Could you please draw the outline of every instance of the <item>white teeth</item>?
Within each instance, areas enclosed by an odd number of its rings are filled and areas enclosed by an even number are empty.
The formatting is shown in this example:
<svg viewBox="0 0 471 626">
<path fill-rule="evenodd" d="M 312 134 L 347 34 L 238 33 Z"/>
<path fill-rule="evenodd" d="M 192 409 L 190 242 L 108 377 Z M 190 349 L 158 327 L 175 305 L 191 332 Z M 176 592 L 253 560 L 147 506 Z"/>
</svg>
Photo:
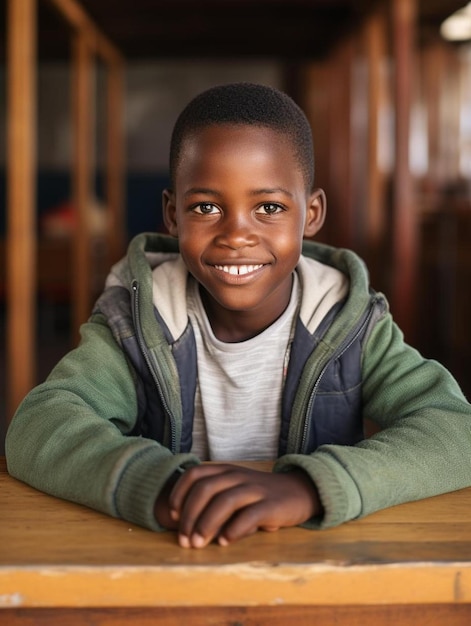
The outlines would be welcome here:
<svg viewBox="0 0 471 626">
<path fill-rule="evenodd" d="M 216 269 L 223 271 L 232 275 L 242 275 L 250 273 L 263 267 L 263 264 L 259 264 L 257 265 L 239 265 L 241 266 L 233 265 L 227 266 L 215 265 Z"/>
</svg>

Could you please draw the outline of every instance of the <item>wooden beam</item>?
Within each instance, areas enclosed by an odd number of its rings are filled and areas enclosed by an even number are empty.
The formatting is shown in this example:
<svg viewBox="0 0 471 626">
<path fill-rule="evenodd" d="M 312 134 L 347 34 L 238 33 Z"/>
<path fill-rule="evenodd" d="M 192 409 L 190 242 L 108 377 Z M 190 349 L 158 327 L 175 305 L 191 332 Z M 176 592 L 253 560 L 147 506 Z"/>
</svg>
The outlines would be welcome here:
<svg viewBox="0 0 471 626">
<path fill-rule="evenodd" d="M 37 254 L 35 193 L 36 139 L 36 96 L 37 0 L 9 0 L 7 6 L 7 109 L 8 113 L 7 138 L 7 235 L 6 258 L 7 325 L 7 375 L 6 410 L 7 420 L 11 419 L 19 403 L 36 382 L 36 269 Z M 73 286 L 74 300 L 73 323 L 75 332 L 90 313 L 91 280 L 93 269 L 91 265 L 91 238 L 89 216 L 92 182 L 94 130 L 92 75 L 92 54 L 101 56 L 110 67 L 108 106 L 108 147 L 109 163 L 107 184 L 113 234 L 111 238 L 110 253 L 115 259 L 124 245 L 123 203 L 124 158 L 122 118 L 122 56 L 98 29 L 75 0 L 48 0 L 76 31 L 75 57 L 74 126 L 76 141 L 74 174 L 74 198 L 78 213 L 78 226 L 74 241 L 73 264 L 74 269 Z"/>
<path fill-rule="evenodd" d="M 90 213 L 93 194 L 94 137 L 95 122 L 94 105 L 94 59 L 86 37 L 78 33 L 73 43 L 73 71 L 74 81 L 73 100 L 74 106 L 73 125 L 74 147 L 73 180 L 73 202 L 77 215 L 77 221 L 73 244 L 73 284 L 72 288 L 73 298 L 73 332 L 77 338 L 80 325 L 90 316 L 92 284 L 91 235 Z"/>
<path fill-rule="evenodd" d="M 58 11 L 71 27 L 88 39 L 88 44 L 96 54 L 111 63 L 123 60 L 120 53 L 117 49 L 100 31 L 92 20 L 76 0 L 48 0 L 51 5 Z"/>
<path fill-rule="evenodd" d="M 435 192 L 444 181 L 443 169 L 441 166 L 440 134 L 441 120 L 441 98 L 443 86 L 444 63 L 443 54 L 443 48 L 439 42 L 434 42 L 425 49 L 422 56 L 423 79 L 424 87 L 424 98 L 427 108 L 428 165 L 428 188 L 432 188 Z"/>
<path fill-rule="evenodd" d="M 125 249 L 126 242 L 124 217 L 125 191 L 124 136 L 124 87 L 123 64 L 116 61 L 107 68 L 106 116 L 107 138 L 107 178 L 106 182 L 107 194 L 107 208 L 108 212 L 107 233 L 108 264 L 111 265 L 121 257 Z"/>
<path fill-rule="evenodd" d="M 409 155 L 410 120 L 415 61 L 415 41 L 417 14 L 417 0 L 391 0 L 394 63 L 395 147 L 395 167 L 393 185 L 393 231 L 392 235 L 393 267 L 391 307 L 393 315 L 409 341 L 413 341 L 415 333 L 417 258 L 418 237 L 417 230 L 417 209 L 413 189 Z"/>
<path fill-rule="evenodd" d="M 376 10 L 366 18 L 364 34 L 366 57 L 368 71 L 367 116 L 367 172 L 365 204 L 366 208 L 365 231 L 365 254 L 370 273 L 372 285 L 379 289 L 384 289 L 385 275 L 383 246 L 385 242 L 386 220 L 386 197 L 385 174 L 381 170 L 379 158 L 379 141 L 380 115 L 385 106 L 386 97 L 384 91 L 383 64 L 386 57 L 385 41 L 387 30 L 386 17 L 384 11 Z"/>
<path fill-rule="evenodd" d="M 383 197 L 384 191 L 384 177 L 380 171 L 378 150 L 379 146 L 379 133 L 380 113 L 384 98 L 382 96 L 382 64 L 386 56 L 384 46 L 386 28 L 384 14 L 379 12 L 374 12 L 368 18 L 366 24 L 366 52 L 369 78 L 368 85 L 368 169 L 367 202 L 368 211 L 367 224 L 367 236 L 369 243 L 376 247 L 381 243 L 385 226 L 385 218 Z"/>
<path fill-rule="evenodd" d="M 7 358 L 7 420 L 11 418 L 19 403 L 35 383 L 35 363 L 36 357 L 35 334 L 36 300 L 36 218 L 35 195 L 36 129 L 36 23 L 37 7 L 36 0 L 8 0 L 7 87 L 8 138 L 7 143 Z"/>
<path fill-rule="evenodd" d="M 354 248 L 356 244 L 356 233 L 353 200 L 352 131 L 351 109 L 352 105 L 352 68 L 355 54 L 353 38 L 348 38 L 341 43 L 330 57 L 330 77 L 329 87 L 330 100 L 328 121 L 330 138 L 329 161 L 329 185 L 327 191 L 327 195 L 335 223 L 335 238 L 334 245 L 341 247 Z"/>
</svg>

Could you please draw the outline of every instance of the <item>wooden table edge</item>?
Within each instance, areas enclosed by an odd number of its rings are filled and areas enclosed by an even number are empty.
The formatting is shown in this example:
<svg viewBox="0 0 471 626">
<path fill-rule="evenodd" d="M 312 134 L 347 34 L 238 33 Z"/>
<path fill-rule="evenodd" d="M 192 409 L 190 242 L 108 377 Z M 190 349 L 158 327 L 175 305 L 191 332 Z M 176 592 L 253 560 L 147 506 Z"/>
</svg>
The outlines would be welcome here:
<svg viewBox="0 0 471 626">
<path fill-rule="evenodd" d="M 355 566 L 331 566 L 327 564 L 279 564 L 255 562 L 251 563 L 209 566 L 166 566 L 148 567 L 120 566 L 76 566 L 0 567 L 0 608 L 51 607 L 152 607 L 193 606 L 197 607 L 303 605 L 343 606 L 391 604 L 430 604 L 471 603 L 471 563 L 413 563 Z"/>
</svg>

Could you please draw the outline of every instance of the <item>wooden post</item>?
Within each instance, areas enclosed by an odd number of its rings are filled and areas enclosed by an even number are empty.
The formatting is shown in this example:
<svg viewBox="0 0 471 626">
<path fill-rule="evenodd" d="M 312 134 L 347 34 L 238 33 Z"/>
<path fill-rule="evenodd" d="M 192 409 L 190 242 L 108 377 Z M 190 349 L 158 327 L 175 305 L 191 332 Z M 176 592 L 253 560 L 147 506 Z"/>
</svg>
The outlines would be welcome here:
<svg viewBox="0 0 471 626">
<path fill-rule="evenodd" d="M 35 382 L 36 343 L 35 338 L 36 296 L 36 221 L 35 198 L 36 126 L 36 21 L 37 7 L 36 0 L 8 0 L 7 95 L 8 121 L 7 158 L 7 333 L 7 377 L 7 420 L 11 418 L 19 403 Z"/>
<path fill-rule="evenodd" d="M 366 201 L 367 214 L 365 227 L 366 235 L 367 260 L 373 285 L 380 289 L 384 272 L 380 271 L 381 265 L 380 261 L 381 249 L 384 243 L 385 225 L 386 218 L 385 209 L 385 180 L 384 173 L 380 171 L 379 154 L 379 134 L 380 114 L 384 101 L 382 74 L 382 64 L 386 54 L 384 46 L 386 31 L 385 17 L 383 12 L 375 11 L 368 16 L 365 29 L 365 42 L 368 73 L 368 126 L 367 135 L 368 139 Z"/>
<path fill-rule="evenodd" d="M 393 315 L 409 341 L 413 340 L 415 332 L 417 256 L 418 237 L 417 232 L 417 209 L 414 199 L 409 157 L 410 118 L 411 110 L 412 90 L 415 62 L 414 47 L 417 5 L 417 0 L 392 0 L 393 51 L 395 64 L 394 81 L 395 127 L 395 167 L 393 185 L 393 267 L 391 307 Z"/>
<path fill-rule="evenodd" d="M 80 0 L 48 0 L 51 5 L 55 8 L 73 30 L 86 34 L 95 53 L 105 59 L 110 63 L 121 60 L 121 55 L 117 49 L 99 29 L 83 8 Z"/>
<path fill-rule="evenodd" d="M 36 382 L 36 261 L 37 253 L 35 191 L 36 139 L 36 48 L 37 0 L 7 0 L 7 109 L 8 113 L 7 134 L 7 237 L 6 251 L 7 335 L 7 369 L 6 416 L 10 420 L 19 403 Z M 90 227 L 88 215 L 92 184 L 92 160 L 89 152 L 94 144 L 92 105 L 92 54 L 102 55 L 110 67 L 109 126 L 109 157 L 108 192 L 112 216 L 112 228 L 110 236 L 112 254 L 116 257 L 124 239 L 122 182 L 124 175 L 123 169 L 122 108 L 122 58 L 118 51 L 96 27 L 76 0 L 48 0 L 76 32 L 77 42 L 75 48 L 76 76 L 74 97 L 76 142 L 74 178 L 75 200 L 79 216 L 78 232 L 75 239 L 73 256 L 74 278 L 74 303 L 73 320 L 75 333 L 89 314 L 91 289 Z"/>
<path fill-rule="evenodd" d="M 427 108 L 428 165 L 428 188 L 433 190 L 434 196 L 444 180 L 443 171 L 441 164 L 440 137 L 441 115 L 441 96 L 443 87 L 442 83 L 444 68 L 442 48 L 440 43 L 434 43 L 427 48 L 423 54 L 423 65 L 424 98 Z"/>
<path fill-rule="evenodd" d="M 352 123 L 351 119 L 352 95 L 352 67 L 354 56 L 354 41 L 350 38 L 343 42 L 334 53 L 329 62 L 331 67 L 329 91 L 331 97 L 328 123 L 330 136 L 329 167 L 330 178 L 327 193 L 335 224 L 335 236 L 334 245 L 341 247 L 355 247 L 355 219 L 353 203 L 352 158 Z"/>
<path fill-rule="evenodd" d="M 90 208 L 93 186 L 92 170 L 95 140 L 94 135 L 94 93 L 92 80 L 94 75 L 94 62 L 89 44 L 84 34 L 78 33 L 75 38 L 73 47 L 74 103 L 74 139 L 75 143 L 73 173 L 73 201 L 77 216 L 76 230 L 73 245 L 73 283 L 72 287 L 73 299 L 73 332 L 77 340 L 79 327 L 90 316 L 92 273 Z"/>
<path fill-rule="evenodd" d="M 73 251 L 74 282 L 73 289 L 73 334 L 77 340 L 79 327 L 89 316 L 92 302 L 93 286 L 92 236 L 89 212 L 93 191 L 93 167 L 95 163 L 94 140 L 95 121 L 93 80 L 96 57 L 101 57 L 107 65 L 108 74 L 107 93 L 107 175 L 106 186 L 108 221 L 107 239 L 108 261 L 112 263 L 122 254 L 124 247 L 124 132 L 122 116 L 123 112 L 123 59 L 117 49 L 99 30 L 77 0 L 49 0 L 50 4 L 60 13 L 75 32 L 74 53 L 74 119 L 75 157 L 73 178 L 74 182 L 74 202 L 78 215 L 77 231 L 74 236 Z"/>
<path fill-rule="evenodd" d="M 329 120 L 330 102 L 330 73 L 331 63 L 323 62 L 311 62 L 304 67 L 301 75 L 302 85 L 301 93 L 302 99 L 301 104 L 311 125 L 313 137 L 315 158 L 315 172 L 314 185 L 325 190 L 328 195 L 327 200 L 328 211 L 326 221 L 320 233 L 315 238 L 328 243 L 334 241 L 334 236 L 336 221 L 331 213 L 331 200 L 329 191 L 330 138 Z"/>
<path fill-rule="evenodd" d="M 124 92 L 123 65 L 119 61 L 110 65 L 107 70 L 107 90 L 106 94 L 107 102 L 107 154 L 106 158 L 107 176 L 106 186 L 107 190 L 108 219 L 107 226 L 107 236 L 108 264 L 110 265 L 117 261 L 123 254 L 125 247 L 124 208 L 125 179 L 124 154 L 124 119 L 123 109 Z"/>
</svg>

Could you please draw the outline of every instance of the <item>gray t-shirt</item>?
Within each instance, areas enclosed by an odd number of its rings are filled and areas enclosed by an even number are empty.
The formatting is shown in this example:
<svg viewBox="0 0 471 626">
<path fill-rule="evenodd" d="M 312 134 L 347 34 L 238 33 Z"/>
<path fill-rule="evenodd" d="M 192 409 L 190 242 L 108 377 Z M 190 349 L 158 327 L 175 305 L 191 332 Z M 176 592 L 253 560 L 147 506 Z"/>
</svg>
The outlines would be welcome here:
<svg viewBox="0 0 471 626">
<path fill-rule="evenodd" d="M 196 337 L 198 373 L 193 431 L 193 443 L 191 451 L 202 460 L 222 461 L 237 460 L 269 460 L 277 457 L 282 391 L 288 361 L 290 341 L 299 303 L 299 281 L 295 271 L 290 302 L 283 314 L 269 327 L 257 336 L 243 342 L 227 343 L 215 338 L 200 297 L 198 285 L 192 277 L 188 282 L 187 299 L 188 314 Z"/>
</svg>

